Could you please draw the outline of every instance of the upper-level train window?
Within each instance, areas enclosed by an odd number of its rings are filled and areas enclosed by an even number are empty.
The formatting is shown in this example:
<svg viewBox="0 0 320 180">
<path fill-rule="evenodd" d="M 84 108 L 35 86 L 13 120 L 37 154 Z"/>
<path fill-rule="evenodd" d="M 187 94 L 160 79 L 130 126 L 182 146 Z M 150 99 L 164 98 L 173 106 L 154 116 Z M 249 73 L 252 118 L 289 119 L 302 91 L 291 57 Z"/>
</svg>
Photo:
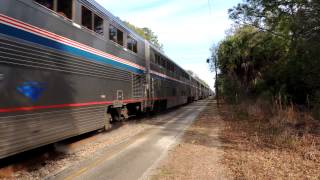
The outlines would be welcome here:
<svg viewBox="0 0 320 180">
<path fill-rule="evenodd" d="M 137 41 L 131 37 L 129 35 L 127 38 L 127 48 L 132 51 L 136 53 L 137 53 Z"/>
<path fill-rule="evenodd" d="M 72 19 L 72 4 L 73 4 L 72 0 L 57 0 L 57 13 L 70 19 Z"/>
<path fill-rule="evenodd" d="M 36 0 L 34 1 L 42 5 L 47 8 L 55 11 L 59 14 L 67 18 L 72 19 L 72 18 L 73 0 Z"/>
<path fill-rule="evenodd" d="M 150 57 L 150 59 L 151 63 L 155 63 L 155 54 L 153 53 Z"/>
<path fill-rule="evenodd" d="M 160 60 L 159 65 L 163 68 L 167 68 L 167 64 L 168 60 L 165 58 L 161 56 L 160 55 Z"/>
<path fill-rule="evenodd" d="M 92 30 L 92 23 L 93 25 L 92 18 L 92 11 L 91 11 L 85 7 L 83 5 L 82 8 L 82 20 L 81 24 L 85 27 L 91 30 Z"/>
<path fill-rule="evenodd" d="M 119 44 L 123 46 L 123 32 L 118 29 L 117 30 L 117 40 L 118 44 Z"/>
<path fill-rule="evenodd" d="M 115 42 L 117 42 L 117 30 L 114 26 L 110 25 L 109 30 L 109 39 Z"/>
<path fill-rule="evenodd" d="M 174 71 L 174 64 L 172 62 L 168 61 L 167 65 L 167 69 L 172 72 Z"/>
<path fill-rule="evenodd" d="M 155 63 L 159 65 L 160 65 L 161 57 L 157 54 L 155 54 Z"/>
<path fill-rule="evenodd" d="M 87 8 L 83 6 L 82 7 L 82 20 L 81 24 L 85 27 L 91 30 L 92 30 L 98 34 L 102 35 L 104 34 L 103 27 L 103 19 L 97 15 L 92 12 L 92 11 Z"/>
<path fill-rule="evenodd" d="M 49 9 L 53 10 L 54 2 L 53 0 L 36 0 L 34 1 L 44 6 Z"/>
<path fill-rule="evenodd" d="M 171 71 L 174 72 L 175 70 L 175 66 L 172 62 L 171 64 Z"/>
<path fill-rule="evenodd" d="M 94 31 L 99 34 L 102 35 L 104 34 L 103 29 L 103 19 L 97 15 L 95 13 L 94 16 Z"/>
<path fill-rule="evenodd" d="M 164 68 L 166 68 L 166 62 L 167 60 L 165 58 L 161 58 L 161 66 Z"/>
<path fill-rule="evenodd" d="M 109 36 L 110 40 L 115 42 L 123 46 L 123 32 L 112 25 L 110 25 L 109 30 Z"/>
</svg>

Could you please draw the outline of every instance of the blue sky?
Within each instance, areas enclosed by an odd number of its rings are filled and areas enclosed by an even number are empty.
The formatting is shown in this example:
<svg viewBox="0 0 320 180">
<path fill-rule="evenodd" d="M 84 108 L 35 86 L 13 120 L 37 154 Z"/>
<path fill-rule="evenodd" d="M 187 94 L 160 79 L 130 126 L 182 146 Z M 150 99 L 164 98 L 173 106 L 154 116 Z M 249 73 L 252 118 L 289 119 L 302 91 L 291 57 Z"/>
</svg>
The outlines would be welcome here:
<svg viewBox="0 0 320 180">
<path fill-rule="evenodd" d="M 206 60 L 210 55 L 209 49 L 213 43 L 216 43 L 223 39 L 225 35 L 225 31 L 229 29 L 232 22 L 228 18 L 227 10 L 243 0 L 121 0 L 117 1 L 111 0 L 95 0 L 116 16 L 133 24 L 139 27 L 150 27 L 158 36 L 160 42 L 164 44 L 164 51 L 169 57 L 185 69 L 194 71 L 200 78 L 205 80 L 212 88 L 214 84 L 213 75 L 209 70 Z"/>
</svg>

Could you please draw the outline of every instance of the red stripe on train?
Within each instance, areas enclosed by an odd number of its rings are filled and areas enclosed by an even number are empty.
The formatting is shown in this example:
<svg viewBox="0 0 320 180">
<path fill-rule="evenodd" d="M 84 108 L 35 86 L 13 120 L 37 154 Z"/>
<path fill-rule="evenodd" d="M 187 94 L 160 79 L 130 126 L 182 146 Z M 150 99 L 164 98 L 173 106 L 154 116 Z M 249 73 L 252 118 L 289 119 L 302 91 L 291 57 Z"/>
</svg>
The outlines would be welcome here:
<svg viewBox="0 0 320 180">
<path fill-rule="evenodd" d="M 103 101 L 101 102 L 91 102 L 83 103 L 65 104 L 56 105 L 38 106 L 23 107 L 11 108 L 4 108 L 0 109 L 0 113 L 9 113 L 21 111 L 30 111 L 34 110 L 49 109 L 61 108 L 72 107 L 82 107 L 86 106 L 101 105 L 106 105 L 114 103 L 111 101 Z M 121 101 L 125 103 L 141 102 L 138 100 L 129 100 L 131 99 L 127 100 Z"/>
<path fill-rule="evenodd" d="M 101 102 L 91 102 L 83 103 L 65 104 L 54 105 L 40 106 L 33 106 L 25 107 L 7 108 L 2 108 L 0 109 L 0 113 L 9 113 L 23 111 L 29 111 L 47 109 L 65 108 L 70 107 L 80 107 L 98 105 L 108 105 L 113 103 L 113 101 L 103 101 Z M 130 99 L 121 101 L 121 102 L 126 103 L 137 103 L 141 102 L 145 100 L 150 101 L 162 100 L 169 99 L 175 99 L 179 97 L 167 97 L 165 98 L 158 98 L 140 99 Z"/>
</svg>

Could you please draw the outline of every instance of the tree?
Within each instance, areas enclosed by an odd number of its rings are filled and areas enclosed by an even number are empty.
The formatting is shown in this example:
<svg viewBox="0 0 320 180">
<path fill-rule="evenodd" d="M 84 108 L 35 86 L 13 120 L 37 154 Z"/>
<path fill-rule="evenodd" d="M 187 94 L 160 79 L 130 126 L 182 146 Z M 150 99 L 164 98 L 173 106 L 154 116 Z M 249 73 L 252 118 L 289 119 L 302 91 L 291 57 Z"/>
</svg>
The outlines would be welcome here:
<svg viewBox="0 0 320 180">
<path fill-rule="evenodd" d="M 260 30 L 251 26 L 242 26 L 237 29 L 230 35 L 225 38 L 218 46 L 214 46 L 211 50 L 212 51 L 211 66 L 216 70 L 216 91 L 221 92 L 229 100 L 233 102 L 238 102 L 239 98 L 245 98 L 259 95 L 267 91 L 271 92 L 273 90 L 266 86 L 266 78 L 272 68 L 279 63 L 286 59 L 287 51 L 287 43 L 280 38 L 269 33 Z"/>
<path fill-rule="evenodd" d="M 310 102 L 314 104 L 320 103 L 320 32 L 320 1 L 312 0 L 278 0 L 274 1 L 264 0 L 247 0 L 235 7 L 229 10 L 230 18 L 236 23 L 235 30 L 228 35 L 219 45 L 217 49 L 217 60 L 220 71 L 219 79 L 221 82 L 224 95 L 229 95 L 229 97 L 239 97 L 237 96 L 255 97 L 265 93 L 275 96 L 280 94 L 288 102 L 293 102 L 299 104 L 307 104 Z"/>
<path fill-rule="evenodd" d="M 275 66 L 267 81 L 267 84 L 273 86 L 276 91 L 280 92 L 293 101 L 300 104 L 307 103 L 309 96 L 313 99 L 318 99 L 316 94 L 319 94 L 320 84 L 319 78 L 320 66 L 320 55 L 319 51 L 320 45 L 320 1 L 316 0 L 279 0 L 275 1 L 257 0 L 247 0 L 247 1 L 229 10 L 230 14 L 230 18 L 234 20 L 237 24 L 248 25 L 255 27 L 274 36 L 281 37 L 287 44 L 287 56 L 283 61 Z"/>
<path fill-rule="evenodd" d="M 279 0 L 275 1 L 261 0 L 248 0 L 244 3 L 238 4 L 237 6 L 229 10 L 230 18 L 236 22 L 234 23 L 245 25 L 250 25 L 262 30 L 266 31 L 278 36 L 281 36 L 286 39 L 294 41 L 300 38 L 307 38 L 311 36 L 316 33 L 319 33 L 320 25 L 319 14 L 320 16 L 320 2 L 317 0 Z"/>
<path fill-rule="evenodd" d="M 211 71 L 215 73 L 215 93 L 217 102 L 217 106 L 219 106 L 219 100 L 220 96 L 219 98 L 220 93 L 219 91 L 218 74 L 218 69 L 219 71 L 218 64 L 218 50 L 219 50 L 217 46 L 213 45 L 210 49 L 211 53 L 211 58 L 206 61 L 209 63 Z"/>
<path fill-rule="evenodd" d="M 141 36 L 152 44 L 158 48 L 163 51 L 163 44 L 160 43 L 158 39 L 158 37 L 151 29 L 146 27 L 142 28 L 137 27 L 130 23 L 126 21 L 123 22 L 128 26 L 128 27 L 139 35 Z"/>
</svg>

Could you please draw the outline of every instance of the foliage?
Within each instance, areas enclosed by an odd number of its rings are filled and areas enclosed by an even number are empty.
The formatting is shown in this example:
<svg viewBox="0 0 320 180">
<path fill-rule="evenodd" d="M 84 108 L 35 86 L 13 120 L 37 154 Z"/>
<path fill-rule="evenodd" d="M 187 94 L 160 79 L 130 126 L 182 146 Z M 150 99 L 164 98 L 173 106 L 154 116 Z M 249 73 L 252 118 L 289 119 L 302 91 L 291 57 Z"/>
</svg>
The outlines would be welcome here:
<svg viewBox="0 0 320 180">
<path fill-rule="evenodd" d="M 274 1 L 264 0 L 247 0 L 228 11 L 231 18 L 236 23 L 236 28 L 212 51 L 220 69 L 219 82 L 218 87 L 226 98 L 238 96 L 244 98 L 255 98 L 263 95 L 268 96 L 270 100 L 274 97 L 281 97 L 285 103 L 294 103 L 311 107 L 316 107 L 320 102 L 320 18 L 320 1 L 316 0 L 278 0 Z"/>
<path fill-rule="evenodd" d="M 132 30 L 142 37 L 148 41 L 152 44 L 159 48 L 161 50 L 163 50 L 163 44 L 160 43 L 158 39 L 158 37 L 151 29 L 146 27 L 142 28 L 137 27 L 126 21 L 123 22 Z"/>
</svg>

